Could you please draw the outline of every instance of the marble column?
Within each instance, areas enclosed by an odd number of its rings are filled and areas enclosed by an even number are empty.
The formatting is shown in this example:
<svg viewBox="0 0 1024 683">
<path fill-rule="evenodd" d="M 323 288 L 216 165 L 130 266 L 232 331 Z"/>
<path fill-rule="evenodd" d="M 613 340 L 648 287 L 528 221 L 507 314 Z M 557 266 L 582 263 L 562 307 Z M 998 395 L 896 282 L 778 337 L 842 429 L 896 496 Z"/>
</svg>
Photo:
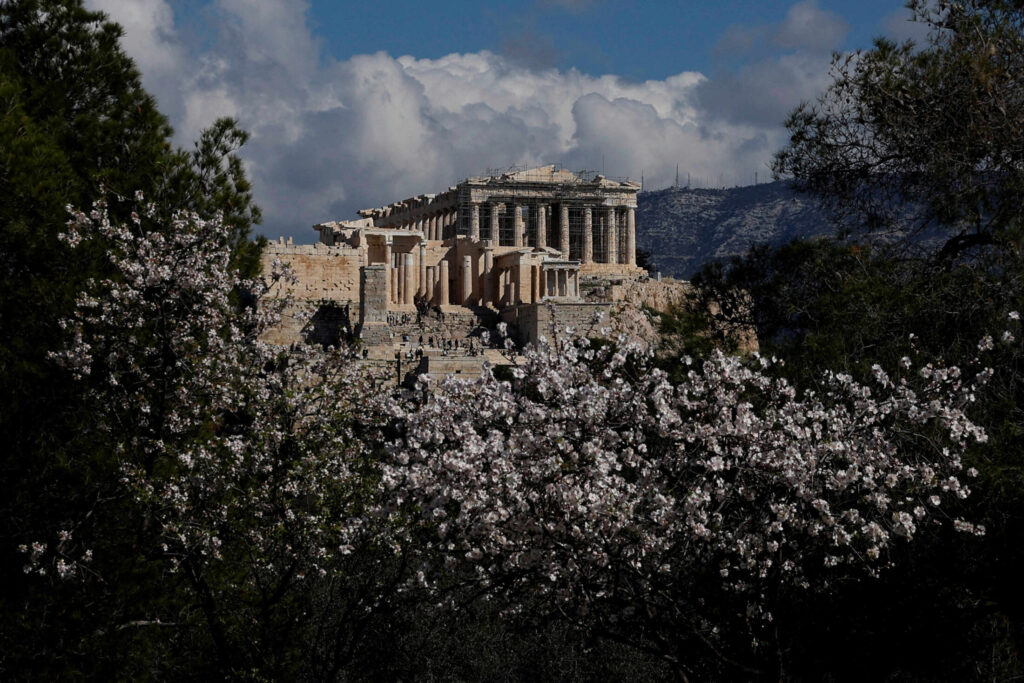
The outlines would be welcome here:
<svg viewBox="0 0 1024 683">
<path fill-rule="evenodd" d="M 636 236 L 635 213 L 635 207 L 629 206 L 626 209 L 626 228 L 627 232 L 626 245 L 626 263 L 631 266 L 636 266 Z"/>
<path fill-rule="evenodd" d="M 395 291 L 395 304 L 401 304 L 404 302 L 405 273 L 404 262 L 404 254 L 400 253 L 394 253 L 396 282 Z"/>
<path fill-rule="evenodd" d="M 471 203 L 471 215 L 470 238 L 475 241 L 479 241 L 480 237 L 480 226 L 479 203 Z"/>
<path fill-rule="evenodd" d="M 438 284 L 439 294 L 439 305 L 446 306 L 450 304 L 449 268 L 448 260 L 442 260 L 439 265 L 439 280 Z"/>
<path fill-rule="evenodd" d="M 593 262 L 593 217 L 591 207 L 584 207 L 583 212 L 584 226 L 582 255 L 581 262 L 585 264 Z"/>
<path fill-rule="evenodd" d="M 427 280 L 426 271 L 426 249 L 427 245 L 425 241 L 424 241 L 419 244 L 419 251 L 418 255 L 419 265 L 419 278 L 417 290 L 417 293 L 422 296 L 426 294 L 426 284 Z"/>
<path fill-rule="evenodd" d="M 568 260 L 570 252 L 569 214 L 569 206 L 563 202 L 560 206 L 560 249 L 562 253 L 562 258 Z"/>
<path fill-rule="evenodd" d="M 486 248 L 484 252 L 483 267 L 483 301 L 484 305 L 489 305 L 494 303 L 494 287 L 493 248 Z"/>
<path fill-rule="evenodd" d="M 462 260 L 461 275 L 459 279 L 459 292 L 457 298 L 458 305 L 471 305 L 472 293 L 472 257 L 468 255 L 464 255 Z"/>
<path fill-rule="evenodd" d="M 433 303 L 435 289 L 434 284 L 436 277 L 436 267 L 432 266 L 427 267 L 426 286 L 425 296 L 429 303 Z"/>
<path fill-rule="evenodd" d="M 408 305 L 412 305 L 413 301 L 413 296 L 415 288 L 414 283 L 415 276 L 414 255 L 410 252 L 403 254 L 404 262 L 404 281 L 403 304 Z"/>
<path fill-rule="evenodd" d="M 392 293 L 392 287 L 394 280 L 394 276 L 392 272 L 392 246 L 390 242 L 385 242 L 385 248 L 384 263 L 386 267 L 385 270 L 385 287 L 389 304 L 394 300 Z"/>
<path fill-rule="evenodd" d="M 538 207 L 537 231 L 536 246 L 539 248 L 544 248 L 547 244 L 547 221 L 548 209 L 547 205 L 541 204 Z"/>
<path fill-rule="evenodd" d="M 616 219 L 616 211 L 615 207 L 606 207 L 606 242 L 607 246 L 606 253 L 606 263 L 613 264 L 618 263 L 618 247 Z"/>
<path fill-rule="evenodd" d="M 525 224 L 523 213 L 524 209 L 528 210 L 528 207 L 517 205 L 513 205 L 512 209 L 513 213 L 514 237 L 514 246 L 519 247 L 524 246 Z"/>
<path fill-rule="evenodd" d="M 490 210 L 490 220 L 491 240 L 494 245 L 500 246 L 500 218 L 499 213 L 502 205 L 496 202 L 492 202 Z"/>
</svg>

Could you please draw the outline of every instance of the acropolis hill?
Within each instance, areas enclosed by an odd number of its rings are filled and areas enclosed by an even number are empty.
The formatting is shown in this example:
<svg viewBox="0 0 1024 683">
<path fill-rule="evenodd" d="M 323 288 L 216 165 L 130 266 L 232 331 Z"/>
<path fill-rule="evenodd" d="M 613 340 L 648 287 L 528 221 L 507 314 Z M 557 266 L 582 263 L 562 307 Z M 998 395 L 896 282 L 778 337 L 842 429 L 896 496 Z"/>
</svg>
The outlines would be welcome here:
<svg viewBox="0 0 1024 683">
<path fill-rule="evenodd" d="M 301 338 L 331 344 L 348 335 L 362 341 L 368 358 L 414 362 L 397 372 L 477 374 L 487 351 L 480 334 L 506 321 L 518 343 L 535 342 L 553 323 L 580 328 L 590 325 L 598 311 L 614 317 L 622 300 L 662 309 L 683 295 L 684 283 L 656 283 L 636 263 L 636 206 L 640 183 L 572 173 L 552 165 L 467 179 L 439 193 L 420 195 L 377 208 L 360 210 L 359 219 L 316 224 L 320 242 L 313 245 L 272 242 L 262 255 L 265 272 L 276 258 L 291 264 L 298 281 L 290 290 L 294 300 L 316 309 L 312 316 L 298 314 L 275 334 L 273 341 L 284 344 Z"/>
</svg>

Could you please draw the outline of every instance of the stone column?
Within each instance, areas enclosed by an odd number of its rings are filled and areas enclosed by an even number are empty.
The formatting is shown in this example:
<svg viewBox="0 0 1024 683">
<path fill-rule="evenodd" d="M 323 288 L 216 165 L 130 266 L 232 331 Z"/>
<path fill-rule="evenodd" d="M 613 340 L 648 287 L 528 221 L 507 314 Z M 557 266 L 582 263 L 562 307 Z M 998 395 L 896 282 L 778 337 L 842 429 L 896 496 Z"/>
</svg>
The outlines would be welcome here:
<svg viewBox="0 0 1024 683">
<path fill-rule="evenodd" d="M 393 301 L 396 304 L 400 304 L 401 300 L 400 293 L 403 280 L 402 277 L 402 269 L 401 265 L 402 261 L 401 254 L 397 253 L 393 253 L 392 259 L 393 259 L 392 279 Z"/>
<path fill-rule="evenodd" d="M 537 231 L 536 246 L 539 248 L 544 248 L 547 244 L 547 213 L 548 209 L 547 205 L 541 204 L 538 206 Z"/>
<path fill-rule="evenodd" d="M 489 305 L 494 303 L 494 286 L 493 278 L 494 274 L 493 267 L 493 248 L 486 248 L 484 252 L 483 267 L 483 285 L 482 289 L 483 293 L 483 301 L 484 305 Z"/>
<path fill-rule="evenodd" d="M 390 242 L 385 241 L 385 254 L 384 258 L 385 272 L 385 297 L 390 304 L 394 299 L 392 292 L 392 287 L 394 280 L 394 276 L 392 272 L 392 246 Z"/>
<path fill-rule="evenodd" d="M 480 237 L 480 228 L 479 203 L 471 203 L 471 217 L 470 236 L 472 240 L 479 241 Z"/>
<path fill-rule="evenodd" d="M 626 228 L 627 232 L 626 247 L 626 254 L 627 264 L 631 266 L 636 266 L 636 236 L 635 213 L 635 207 L 629 205 L 626 209 Z"/>
<path fill-rule="evenodd" d="M 462 265 L 459 284 L 459 292 L 457 296 L 457 303 L 460 305 L 470 305 L 472 294 L 472 258 L 468 255 L 464 255 L 462 261 Z"/>
<path fill-rule="evenodd" d="M 491 202 L 490 219 L 491 240 L 494 245 L 500 246 L 500 221 L 499 210 L 502 205 L 496 202 Z"/>
<path fill-rule="evenodd" d="M 607 254 L 606 262 L 610 264 L 614 264 L 618 263 L 618 246 L 617 242 L 616 209 L 613 207 L 606 207 L 606 232 Z"/>
<path fill-rule="evenodd" d="M 568 260 L 570 251 L 569 215 L 569 206 L 563 202 L 560 206 L 560 249 L 562 253 L 562 258 Z"/>
<path fill-rule="evenodd" d="M 413 294 L 415 289 L 414 284 L 414 275 L 415 271 L 414 260 L 414 255 L 410 252 L 403 254 L 404 264 L 404 279 L 403 304 L 410 305 L 413 303 Z"/>
<path fill-rule="evenodd" d="M 449 265 L 447 260 L 441 260 L 439 267 L 439 280 L 438 284 L 439 294 L 439 305 L 446 306 L 450 304 L 449 271 Z"/>
<path fill-rule="evenodd" d="M 586 264 L 593 262 L 593 222 L 592 209 L 588 206 L 583 209 L 584 228 L 582 254 L 582 263 Z"/>
<path fill-rule="evenodd" d="M 432 304 L 434 297 L 434 290 L 435 292 L 434 284 L 436 277 L 436 267 L 430 265 L 427 269 L 426 283 L 425 286 L 426 287 L 425 296 L 428 302 Z"/>
<path fill-rule="evenodd" d="M 418 256 L 419 264 L 419 274 L 417 292 L 420 296 L 425 295 L 427 286 L 426 265 L 426 249 L 427 245 L 425 241 L 420 243 Z"/>
<path fill-rule="evenodd" d="M 395 304 L 401 304 L 404 302 L 405 273 L 404 264 L 404 254 L 400 253 L 394 253 L 396 282 L 395 291 Z"/>
<path fill-rule="evenodd" d="M 528 207 L 517 205 L 513 205 L 512 208 L 513 213 L 514 237 L 514 246 L 519 247 L 524 246 L 524 240 L 525 228 L 523 216 L 523 210 Z"/>
</svg>

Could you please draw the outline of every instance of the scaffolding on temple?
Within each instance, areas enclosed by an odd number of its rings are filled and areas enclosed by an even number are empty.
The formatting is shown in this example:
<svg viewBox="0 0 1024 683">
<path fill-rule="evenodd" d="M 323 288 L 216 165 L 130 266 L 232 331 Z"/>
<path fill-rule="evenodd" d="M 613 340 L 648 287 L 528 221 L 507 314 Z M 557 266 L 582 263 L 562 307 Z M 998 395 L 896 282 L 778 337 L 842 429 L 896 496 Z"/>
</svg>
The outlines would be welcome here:
<svg viewBox="0 0 1024 683">
<path fill-rule="evenodd" d="M 454 235 L 467 236 L 478 235 L 480 239 L 491 240 L 494 246 L 516 246 L 517 236 L 522 235 L 522 246 L 562 248 L 562 217 L 568 219 L 569 249 L 568 259 L 583 260 L 585 254 L 586 206 L 594 207 L 593 185 L 599 174 L 588 169 L 566 174 L 558 165 L 536 168 L 512 166 L 500 169 L 489 169 L 479 178 L 466 178 L 460 185 L 476 180 L 495 185 L 495 191 L 486 202 L 475 204 L 460 196 L 457 221 L 448 237 Z M 590 258 L 603 260 L 607 250 L 603 233 L 606 217 L 594 208 L 590 219 L 591 239 Z M 550 195 L 538 196 L 536 187 L 551 185 Z M 560 176 L 558 182 L 551 182 L 556 175 Z"/>
</svg>

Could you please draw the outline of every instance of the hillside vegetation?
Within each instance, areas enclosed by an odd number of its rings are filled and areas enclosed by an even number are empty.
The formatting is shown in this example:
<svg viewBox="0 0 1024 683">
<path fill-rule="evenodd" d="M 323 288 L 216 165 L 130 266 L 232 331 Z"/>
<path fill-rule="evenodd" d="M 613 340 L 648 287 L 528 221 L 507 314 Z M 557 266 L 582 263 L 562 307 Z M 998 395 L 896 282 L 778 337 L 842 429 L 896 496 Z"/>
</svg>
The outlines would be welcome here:
<svg viewBox="0 0 1024 683">
<path fill-rule="evenodd" d="M 798 238 L 834 235 L 836 231 L 823 207 L 816 200 L 798 194 L 787 180 L 750 186 L 722 189 L 671 188 L 640 194 L 637 215 L 637 248 L 654 253 L 653 266 L 666 275 L 684 279 L 691 278 L 706 262 L 743 254 L 752 246 L 760 244 L 780 245 Z"/>
</svg>

